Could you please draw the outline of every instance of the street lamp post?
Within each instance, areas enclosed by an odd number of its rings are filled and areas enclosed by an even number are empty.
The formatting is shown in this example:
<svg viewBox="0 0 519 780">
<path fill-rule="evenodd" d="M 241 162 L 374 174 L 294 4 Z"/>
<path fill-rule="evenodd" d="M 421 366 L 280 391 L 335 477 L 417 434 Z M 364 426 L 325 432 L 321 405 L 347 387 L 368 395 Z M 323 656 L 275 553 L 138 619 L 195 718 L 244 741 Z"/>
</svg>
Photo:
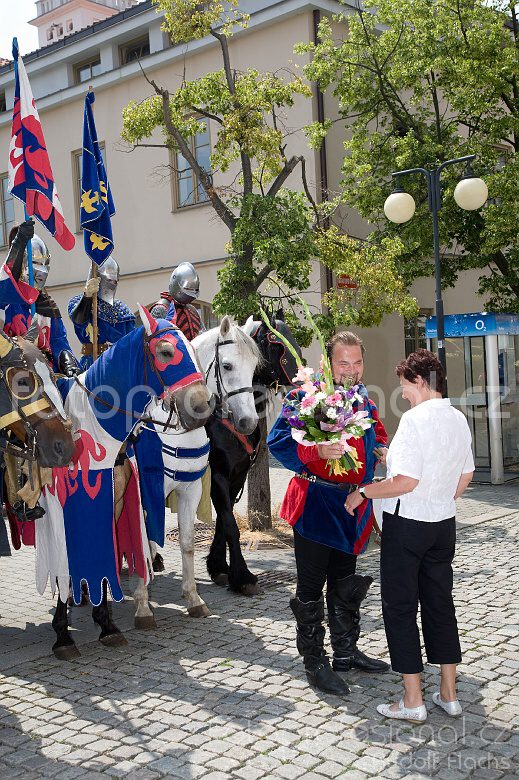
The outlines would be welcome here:
<svg viewBox="0 0 519 780">
<path fill-rule="evenodd" d="M 470 164 L 475 158 L 475 154 L 449 160 L 430 170 L 420 167 L 394 172 L 392 176 L 396 184 L 394 192 L 385 200 L 384 211 L 388 219 L 398 224 L 406 222 L 414 215 L 415 203 L 411 195 L 403 190 L 400 183 L 402 176 L 414 174 L 422 174 L 426 177 L 429 209 L 432 218 L 436 298 L 435 304 L 437 328 L 438 357 L 446 373 L 446 360 L 444 330 L 444 314 L 441 281 L 439 222 L 439 212 L 442 200 L 441 185 L 441 173 L 447 167 L 455 164 L 467 163 L 467 170 L 465 175 L 456 186 L 454 197 L 458 205 L 465 210 L 476 210 L 482 207 L 488 196 L 488 190 L 484 181 L 474 176 Z"/>
</svg>

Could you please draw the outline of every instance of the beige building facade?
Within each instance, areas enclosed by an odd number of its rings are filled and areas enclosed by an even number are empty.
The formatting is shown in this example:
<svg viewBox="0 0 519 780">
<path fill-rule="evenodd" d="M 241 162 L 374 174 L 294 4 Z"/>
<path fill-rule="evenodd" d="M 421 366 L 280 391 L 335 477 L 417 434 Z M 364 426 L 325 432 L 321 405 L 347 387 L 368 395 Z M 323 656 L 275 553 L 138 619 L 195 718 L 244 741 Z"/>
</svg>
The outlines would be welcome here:
<svg viewBox="0 0 519 780">
<path fill-rule="evenodd" d="M 200 276 L 202 308 L 207 325 L 212 323 L 210 303 L 218 289 L 216 273 L 224 262 L 229 233 L 200 194 L 189 173 L 171 176 L 166 149 L 143 149 L 129 152 L 120 138 L 122 110 L 130 100 L 139 101 L 150 95 L 150 88 L 142 74 L 138 59 L 149 76 L 172 91 L 180 85 L 184 74 L 190 80 L 220 67 L 219 48 L 212 38 L 173 47 L 161 27 L 162 20 L 148 0 L 113 14 L 107 6 L 105 19 L 91 27 L 71 34 L 24 57 L 39 112 L 67 223 L 76 233 L 76 248 L 66 254 L 52 239 L 44 236 L 53 254 L 49 289 L 62 311 L 73 348 L 78 346 L 66 312 L 68 299 L 82 289 L 89 267 L 78 222 L 80 160 L 84 95 L 91 84 L 96 94 L 94 110 L 99 140 L 103 143 L 107 170 L 117 212 L 113 220 L 115 256 L 122 269 L 118 295 L 135 310 L 137 302 L 150 303 L 166 288 L 172 267 L 185 260 L 193 262 Z M 317 14 L 329 14 L 340 9 L 334 0 L 243 0 L 239 6 L 252 15 L 248 29 L 235 35 L 230 44 L 233 67 L 276 71 L 297 59 L 292 52 L 296 43 L 314 39 Z M 398 396 L 394 366 L 408 351 L 422 343 L 422 321 L 406 324 L 401 317 L 389 316 L 379 328 L 362 331 L 367 351 L 365 379 L 392 434 L 404 407 Z M 319 117 L 316 95 L 312 100 L 299 99 L 285 120 L 290 129 L 287 154 L 305 154 L 309 181 L 316 198 L 320 199 L 321 164 L 320 155 L 309 149 L 302 128 Z M 6 188 L 7 158 L 15 74 L 9 64 L 0 68 L 0 93 L 5 99 L 6 111 L 0 114 L 0 149 L 4 149 L 4 165 L 0 164 L 3 189 L 0 252 L 5 252 L 9 225 L 23 218 L 20 205 L 10 203 Z M 477 275 L 471 272 L 464 274 L 455 289 L 445 291 L 445 313 L 478 312 L 484 305 L 476 295 Z M 339 190 L 344 130 L 339 123 L 326 142 L 326 162 L 329 191 Z M 434 302 L 433 279 L 417 280 L 412 289 L 424 313 L 432 313 Z M 365 237 L 369 227 L 353 211 L 345 213 L 344 226 L 351 236 Z M 316 266 L 312 283 L 311 302 L 318 303 L 327 283 L 326 274 Z M 196 139 L 195 153 L 205 160 L 216 133 L 210 123 L 206 135 Z M 215 173 L 215 186 L 225 185 L 235 174 L 231 171 L 224 177 Z M 330 97 L 324 97 L 324 115 L 333 115 L 335 108 Z M 293 173 L 286 185 L 299 190 L 300 178 Z M 310 364 L 319 359 L 314 347 L 306 354 Z"/>
</svg>

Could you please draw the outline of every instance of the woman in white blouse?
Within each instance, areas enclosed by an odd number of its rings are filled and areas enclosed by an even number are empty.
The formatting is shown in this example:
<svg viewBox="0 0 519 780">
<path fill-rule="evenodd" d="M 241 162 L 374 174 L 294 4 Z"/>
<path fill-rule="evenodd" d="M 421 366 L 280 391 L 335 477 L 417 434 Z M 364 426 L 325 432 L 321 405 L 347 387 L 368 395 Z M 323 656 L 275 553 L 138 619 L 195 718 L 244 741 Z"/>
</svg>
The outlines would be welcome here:
<svg viewBox="0 0 519 780">
<path fill-rule="evenodd" d="M 412 407 L 404 414 L 387 454 L 387 478 L 380 482 L 362 486 L 347 498 L 345 506 L 350 513 L 365 499 L 383 499 L 383 525 L 381 549 L 381 591 L 384 623 L 393 670 L 403 674 L 404 695 L 398 703 L 378 705 L 377 710 L 387 717 L 421 723 L 428 717 L 421 688 L 422 662 L 419 631 L 416 620 L 418 606 L 420 602 L 422 631 L 428 662 L 441 665 L 441 687 L 433 696 L 433 702 L 452 716 L 459 716 L 462 710 L 456 694 L 456 664 L 462 660 L 452 593 L 453 579 L 452 563 L 455 550 L 455 501 L 464 491 L 472 479 L 474 468 L 469 427 L 463 414 L 452 407 L 448 398 L 443 398 L 445 383 L 444 371 L 436 356 L 421 348 L 396 367 L 404 397 Z"/>
</svg>

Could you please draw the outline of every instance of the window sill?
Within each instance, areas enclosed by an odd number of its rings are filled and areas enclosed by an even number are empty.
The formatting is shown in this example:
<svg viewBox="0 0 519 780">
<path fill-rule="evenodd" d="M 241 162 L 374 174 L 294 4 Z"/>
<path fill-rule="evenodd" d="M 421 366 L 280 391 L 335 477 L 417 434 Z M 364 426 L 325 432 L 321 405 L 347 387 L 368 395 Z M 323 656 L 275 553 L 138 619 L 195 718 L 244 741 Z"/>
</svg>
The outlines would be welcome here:
<svg viewBox="0 0 519 780">
<path fill-rule="evenodd" d="M 207 206 L 211 206 L 211 202 L 209 200 L 183 206 L 174 206 L 171 210 L 172 214 L 180 213 Z"/>
</svg>

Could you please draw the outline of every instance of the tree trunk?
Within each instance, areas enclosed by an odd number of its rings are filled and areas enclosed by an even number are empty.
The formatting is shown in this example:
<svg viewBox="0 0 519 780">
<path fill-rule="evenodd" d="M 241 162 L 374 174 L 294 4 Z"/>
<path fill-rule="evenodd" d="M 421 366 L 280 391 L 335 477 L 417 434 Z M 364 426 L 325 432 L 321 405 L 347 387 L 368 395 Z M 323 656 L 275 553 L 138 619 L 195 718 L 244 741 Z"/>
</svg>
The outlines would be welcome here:
<svg viewBox="0 0 519 780">
<path fill-rule="evenodd" d="M 272 528 L 271 494 L 269 472 L 269 455 L 266 443 L 267 431 L 267 424 L 266 413 L 262 412 L 260 416 L 259 426 L 261 435 L 258 456 L 248 475 L 248 511 L 249 523 L 252 530 L 266 530 Z"/>
</svg>

